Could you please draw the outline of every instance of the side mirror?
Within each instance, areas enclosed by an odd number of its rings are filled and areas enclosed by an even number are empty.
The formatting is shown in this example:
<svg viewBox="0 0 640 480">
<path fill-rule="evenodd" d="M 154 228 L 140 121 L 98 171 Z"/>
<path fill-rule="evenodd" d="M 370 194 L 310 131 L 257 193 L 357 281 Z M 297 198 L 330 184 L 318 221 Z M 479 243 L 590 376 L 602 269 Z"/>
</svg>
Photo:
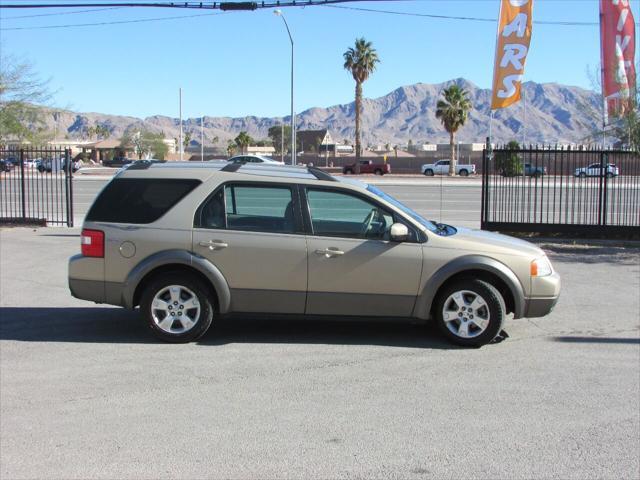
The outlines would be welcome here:
<svg viewBox="0 0 640 480">
<path fill-rule="evenodd" d="M 408 240 L 409 236 L 409 231 L 407 226 L 403 224 L 399 223 L 394 223 L 391 227 L 390 233 L 390 237 L 392 241 L 397 242 L 403 242 Z"/>
</svg>

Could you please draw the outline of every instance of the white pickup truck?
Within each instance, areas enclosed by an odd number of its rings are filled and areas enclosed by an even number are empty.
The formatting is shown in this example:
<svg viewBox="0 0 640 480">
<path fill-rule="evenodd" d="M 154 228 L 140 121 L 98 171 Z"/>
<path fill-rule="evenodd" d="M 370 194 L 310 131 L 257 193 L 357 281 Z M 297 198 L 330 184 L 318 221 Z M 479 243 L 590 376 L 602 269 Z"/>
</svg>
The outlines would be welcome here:
<svg viewBox="0 0 640 480">
<path fill-rule="evenodd" d="M 422 165 L 421 170 L 422 174 L 429 176 L 440 175 L 444 175 L 448 174 L 449 170 L 450 160 L 440 160 L 433 164 L 426 164 Z M 456 164 L 456 173 L 461 176 L 465 177 L 471 174 L 475 174 L 476 168 L 474 164 L 470 164 L 466 165 L 462 164 Z"/>
</svg>

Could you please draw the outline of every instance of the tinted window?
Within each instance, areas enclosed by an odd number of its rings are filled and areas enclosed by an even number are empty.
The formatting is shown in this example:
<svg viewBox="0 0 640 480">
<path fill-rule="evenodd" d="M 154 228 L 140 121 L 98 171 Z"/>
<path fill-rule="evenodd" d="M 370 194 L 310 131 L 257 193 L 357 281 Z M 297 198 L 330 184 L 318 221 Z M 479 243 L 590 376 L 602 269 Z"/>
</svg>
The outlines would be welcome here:
<svg viewBox="0 0 640 480">
<path fill-rule="evenodd" d="M 376 239 L 388 239 L 390 228 L 393 223 L 393 215 L 374 204 L 353 195 L 333 191 L 308 189 L 307 195 L 314 235 L 338 236 L 342 237 Z"/>
<path fill-rule="evenodd" d="M 120 179 L 116 178 L 109 183 L 98 197 L 87 214 L 87 220 L 107 222 L 141 224 L 153 223 L 168 211 L 198 185 L 201 181 L 188 179 Z"/>
<path fill-rule="evenodd" d="M 207 200 L 200 210 L 200 222 L 196 221 L 196 226 L 207 228 L 226 228 L 232 230 L 238 230 L 283 233 L 292 233 L 296 231 L 296 224 L 292 191 L 287 187 L 270 187 L 239 185 L 226 185 Z"/>
</svg>

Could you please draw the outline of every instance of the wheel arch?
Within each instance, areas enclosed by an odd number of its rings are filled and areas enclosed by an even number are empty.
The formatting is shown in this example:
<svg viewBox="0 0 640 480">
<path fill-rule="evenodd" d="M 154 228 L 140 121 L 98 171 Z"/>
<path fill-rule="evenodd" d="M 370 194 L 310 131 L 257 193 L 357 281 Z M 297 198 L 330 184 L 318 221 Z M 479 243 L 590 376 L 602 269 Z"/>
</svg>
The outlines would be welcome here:
<svg viewBox="0 0 640 480">
<path fill-rule="evenodd" d="M 179 250 L 169 250 L 156 253 L 144 259 L 130 272 L 125 281 L 122 293 L 124 307 L 132 308 L 138 305 L 144 286 L 154 277 L 159 274 L 174 271 L 188 272 L 200 278 L 205 284 L 211 288 L 219 313 L 226 313 L 230 310 L 231 300 L 230 290 L 227 281 L 217 267 L 204 258 L 187 251 Z"/>
<path fill-rule="evenodd" d="M 470 255 L 457 258 L 440 268 L 427 282 L 418 297 L 414 312 L 415 318 L 428 319 L 431 315 L 432 309 L 441 291 L 448 285 L 465 277 L 478 278 L 484 280 L 493 285 L 499 290 L 503 297 L 507 308 L 507 312 L 513 312 L 515 318 L 521 318 L 524 313 L 525 302 L 524 297 L 524 290 L 516 275 L 505 265 L 494 259 L 480 255 Z"/>
</svg>

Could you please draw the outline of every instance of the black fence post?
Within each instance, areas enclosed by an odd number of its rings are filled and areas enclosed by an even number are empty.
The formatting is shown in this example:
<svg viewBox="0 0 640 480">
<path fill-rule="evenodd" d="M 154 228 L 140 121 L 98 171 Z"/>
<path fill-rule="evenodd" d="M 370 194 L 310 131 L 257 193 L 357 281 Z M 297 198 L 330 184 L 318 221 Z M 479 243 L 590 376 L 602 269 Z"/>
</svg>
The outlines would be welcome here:
<svg viewBox="0 0 640 480">
<path fill-rule="evenodd" d="M 26 185 L 25 181 L 24 160 L 24 149 L 20 149 L 20 155 L 19 159 L 20 165 L 20 173 L 21 195 L 21 204 L 22 220 L 26 219 Z"/>
</svg>

